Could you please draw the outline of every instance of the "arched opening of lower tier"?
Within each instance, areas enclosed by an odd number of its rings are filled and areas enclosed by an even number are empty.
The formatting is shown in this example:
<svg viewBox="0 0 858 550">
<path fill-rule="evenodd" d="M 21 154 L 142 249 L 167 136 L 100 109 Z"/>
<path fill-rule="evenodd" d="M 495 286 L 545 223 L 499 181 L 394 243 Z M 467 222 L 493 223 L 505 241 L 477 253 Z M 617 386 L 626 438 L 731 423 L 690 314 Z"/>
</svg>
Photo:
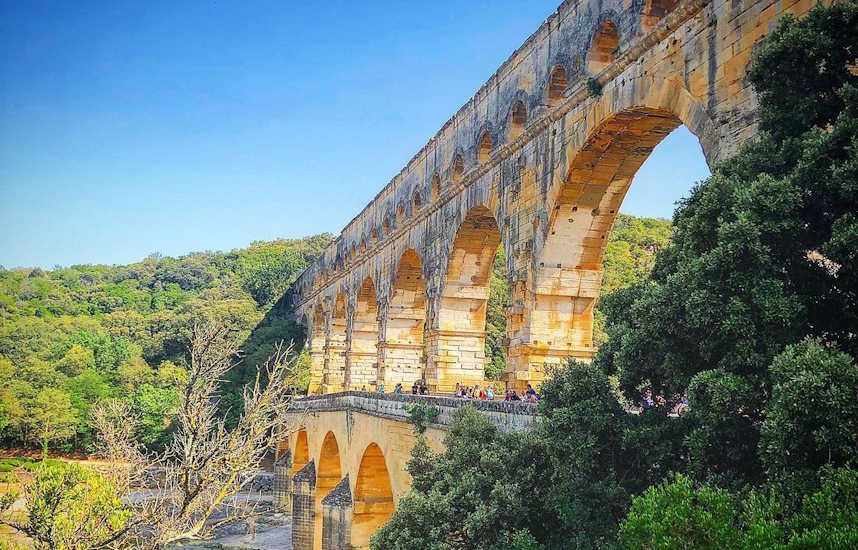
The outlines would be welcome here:
<svg viewBox="0 0 858 550">
<path fill-rule="evenodd" d="M 317 550 L 322 548 L 322 528 L 323 524 L 322 501 L 339 482 L 343 476 L 342 472 L 339 447 L 334 432 L 328 431 L 323 441 L 317 465 L 317 476 L 315 494 L 315 522 L 314 545 Z"/>
<path fill-rule="evenodd" d="M 633 178 L 658 144 L 682 123 L 671 111 L 651 108 L 633 108 L 618 112 L 596 127 L 571 161 L 565 182 L 558 191 L 549 216 L 544 244 L 536 259 L 534 281 L 530 289 L 522 289 L 512 299 L 523 301 L 524 307 L 510 318 L 510 337 L 520 342 L 509 350 L 508 364 L 510 385 L 520 387 L 527 381 L 540 381 L 551 366 L 562 364 L 568 356 L 590 359 L 595 351 L 593 328 L 594 307 L 601 291 L 603 259 L 612 228 Z"/>
<path fill-rule="evenodd" d="M 340 292 L 336 297 L 332 313 L 326 348 L 326 359 L 323 386 L 323 393 L 329 393 L 343 391 L 346 363 L 346 303 L 344 294 Z"/>
<path fill-rule="evenodd" d="M 375 286 L 371 277 L 366 277 L 363 282 L 358 292 L 353 320 L 350 348 L 348 354 L 348 389 L 354 390 L 369 389 L 377 383 L 377 373 L 378 355 L 377 351 L 378 335 L 378 307 Z"/>
<path fill-rule="evenodd" d="M 500 232 L 493 214 L 487 207 L 481 205 L 470 210 L 465 216 L 456 234 L 449 257 L 443 287 L 437 327 L 430 331 L 429 353 L 431 367 L 427 377 L 430 388 L 439 391 L 453 391 L 457 382 L 471 386 L 484 380 L 486 363 L 485 347 L 487 306 L 494 262 L 501 240 Z"/>
<path fill-rule="evenodd" d="M 311 331 L 308 340 L 308 347 L 311 359 L 311 363 L 310 382 L 308 388 L 308 394 L 321 391 L 321 386 L 324 373 L 325 363 L 325 349 L 326 343 L 325 316 L 321 303 L 314 310 Z"/>
<path fill-rule="evenodd" d="M 425 284 L 422 261 L 414 249 L 409 249 L 403 254 L 398 263 L 395 279 L 391 294 L 384 345 L 383 361 L 379 370 L 379 383 L 384 383 L 387 391 L 392 391 L 396 382 L 408 387 L 423 376 L 423 341 L 425 318 Z"/>
<path fill-rule="evenodd" d="M 295 447 L 293 457 L 293 468 L 292 475 L 296 474 L 299 471 L 305 466 L 306 466 L 310 459 L 309 454 L 308 438 L 306 430 L 302 430 L 297 433 Z"/>
<path fill-rule="evenodd" d="M 390 518 L 394 510 L 394 502 L 390 478 L 383 452 L 377 444 L 373 443 L 369 445 L 365 451 L 361 460 L 354 493 L 354 516 L 352 530 L 352 548 L 366 548 L 373 533 Z"/>
</svg>

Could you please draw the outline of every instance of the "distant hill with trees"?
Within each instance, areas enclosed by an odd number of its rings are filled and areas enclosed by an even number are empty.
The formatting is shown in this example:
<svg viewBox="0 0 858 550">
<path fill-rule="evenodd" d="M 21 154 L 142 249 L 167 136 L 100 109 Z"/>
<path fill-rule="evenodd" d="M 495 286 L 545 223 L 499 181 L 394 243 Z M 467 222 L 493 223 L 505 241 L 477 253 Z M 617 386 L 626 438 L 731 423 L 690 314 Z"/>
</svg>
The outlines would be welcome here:
<svg viewBox="0 0 858 550">
<path fill-rule="evenodd" d="M 312 262 L 334 238 L 329 233 L 309 237 L 252 243 L 249 247 L 228 252 L 197 252 L 176 258 L 154 254 L 141 261 L 126 265 L 78 265 L 45 270 L 38 268 L 0 269 L 0 441 L 9 446 L 49 446 L 65 451 L 89 449 L 92 441 L 91 407 L 100 399 L 113 396 L 127 397 L 143 426 L 139 439 L 154 449 L 169 440 L 171 429 L 170 411 L 177 401 L 176 390 L 186 374 L 188 341 L 194 324 L 206 321 L 230 326 L 243 343 L 243 364 L 231 372 L 223 390 L 225 411 L 232 417 L 240 407 L 239 390 L 259 364 L 267 358 L 276 340 L 295 340 L 298 351 L 303 347 L 303 333 L 295 324 L 288 306 L 281 298 L 300 272 Z M 669 243 L 671 228 L 669 221 L 619 215 L 605 254 L 604 292 L 642 280 L 651 269 L 655 252 Z M 498 379 L 505 369 L 503 350 L 507 288 L 503 275 L 504 257 L 498 254 L 488 307 L 487 375 Z M 307 368 L 310 359 L 304 354 L 300 359 Z"/>
<path fill-rule="evenodd" d="M 64 450 L 88 449 L 92 435 L 90 409 L 99 398 L 125 395 L 143 421 L 144 431 L 139 435 L 145 443 L 156 448 L 169 438 L 169 411 L 176 401 L 175 389 L 185 374 L 188 341 L 194 324 L 205 321 L 228 325 L 243 342 L 244 368 L 231 373 L 235 383 L 269 355 L 275 340 L 301 339 L 301 333 L 286 313 L 273 307 L 299 273 L 317 257 L 334 236 L 325 234 L 304 238 L 252 243 L 249 247 L 228 252 L 199 252 L 176 258 L 153 255 L 130 265 L 78 265 L 45 270 L 39 268 L 0 270 L 0 436 L 6 445 L 57 445 Z M 225 404 L 237 404 L 239 384 L 227 384 Z"/>
</svg>

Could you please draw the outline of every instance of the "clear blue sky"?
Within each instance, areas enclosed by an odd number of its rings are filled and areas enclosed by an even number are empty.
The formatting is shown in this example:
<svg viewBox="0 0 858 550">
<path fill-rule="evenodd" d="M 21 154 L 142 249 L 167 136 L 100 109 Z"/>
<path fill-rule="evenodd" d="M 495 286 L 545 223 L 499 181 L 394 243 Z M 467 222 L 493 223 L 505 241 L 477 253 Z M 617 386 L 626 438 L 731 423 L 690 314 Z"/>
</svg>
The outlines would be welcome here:
<svg viewBox="0 0 858 550">
<path fill-rule="evenodd" d="M 196 250 L 226 250 L 260 240 L 339 231 L 558 5 L 560 0 L 389 2 L 328 1 L 324 2 L 87 2 L 0 1 L 0 264 L 6 266 L 133 262 L 154 251 L 174 256 Z M 697 141 L 684 129 L 669 136 L 642 170 L 622 209 L 631 214 L 670 217 L 674 202 L 708 172 Z"/>
</svg>

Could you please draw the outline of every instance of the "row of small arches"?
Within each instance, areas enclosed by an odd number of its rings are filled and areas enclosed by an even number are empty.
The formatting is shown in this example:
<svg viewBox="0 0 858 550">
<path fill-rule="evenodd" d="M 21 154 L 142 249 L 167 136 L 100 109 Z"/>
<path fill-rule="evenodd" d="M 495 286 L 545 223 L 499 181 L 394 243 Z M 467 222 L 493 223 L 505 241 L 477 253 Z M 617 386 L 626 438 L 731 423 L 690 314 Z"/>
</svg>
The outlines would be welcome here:
<svg viewBox="0 0 858 550">
<path fill-rule="evenodd" d="M 589 74 L 598 74 L 614 61 L 619 41 L 618 27 L 611 19 L 606 19 L 599 26 L 593 36 L 586 58 L 586 67 Z M 336 260 L 332 267 L 333 272 L 345 268 L 346 264 L 355 261 L 359 253 L 364 253 L 367 249 L 392 232 L 394 228 L 394 220 L 398 228 L 406 218 L 406 206 L 400 202 L 396 208 L 395 215 L 388 214 L 384 216 L 381 226 L 372 230 L 357 243 L 352 243 L 343 255 Z M 545 102 L 548 107 L 554 107 L 564 99 L 569 83 L 569 76 L 564 65 L 555 65 L 552 69 L 545 87 Z M 507 132 L 507 139 L 512 142 L 524 133 L 528 120 L 527 105 L 520 99 L 514 102 L 509 110 Z M 675 7 L 677 0 L 646 0 L 643 25 L 645 30 Z M 483 165 L 490 161 L 495 145 L 492 134 L 484 129 L 478 137 L 476 152 L 477 165 Z M 462 181 L 465 172 L 463 156 L 459 153 L 455 155 L 450 174 L 450 181 L 455 185 Z M 432 177 L 428 192 L 430 202 L 436 202 L 442 194 L 441 176 L 436 171 Z M 419 189 L 414 191 L 411 200 L 412 209 L 410 214 L 415 215 L 428 203 Z M 576 75 L 582 66 L 580 56 L 576 55 L 573 62 L 573 70 Z M 323 285 L 329 277 L 328 270 L 324 270 L 318 280 Z"/>
</svg>

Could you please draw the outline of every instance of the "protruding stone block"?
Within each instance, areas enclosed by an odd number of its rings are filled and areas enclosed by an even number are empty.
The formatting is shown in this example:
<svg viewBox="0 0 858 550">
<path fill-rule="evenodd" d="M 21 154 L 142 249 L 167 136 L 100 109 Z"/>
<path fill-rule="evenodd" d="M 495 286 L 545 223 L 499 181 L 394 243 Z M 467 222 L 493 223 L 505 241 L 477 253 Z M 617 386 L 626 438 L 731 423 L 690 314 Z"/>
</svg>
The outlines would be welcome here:
<svg viewBox="0 0 858 550">
<path fill-rule="evenodd" d="M 322 501 L 323 526 L 322 533 L 322 550 L 352 550 L 351 542 L 354 507 L 348 475 L 346 475 Z"/>
<path fill-rule="evenodd" d="M 276 510 L 283 513 L 292 514 L 293 495 L 291 470 L 292 472 L 293 463 L 291 450 L 286 450 L 276 461 L 274 467 L 273 498 L 273 503 Z"/>
<path fill-rule="evenodd" d="M 314 550 L 315 504 L 316 472 L 314 461 L 310 460 L 303 468 L 296 473 L 292 480 L 293 487 L 292 522 L 292 550 Z"/>
</svg>

